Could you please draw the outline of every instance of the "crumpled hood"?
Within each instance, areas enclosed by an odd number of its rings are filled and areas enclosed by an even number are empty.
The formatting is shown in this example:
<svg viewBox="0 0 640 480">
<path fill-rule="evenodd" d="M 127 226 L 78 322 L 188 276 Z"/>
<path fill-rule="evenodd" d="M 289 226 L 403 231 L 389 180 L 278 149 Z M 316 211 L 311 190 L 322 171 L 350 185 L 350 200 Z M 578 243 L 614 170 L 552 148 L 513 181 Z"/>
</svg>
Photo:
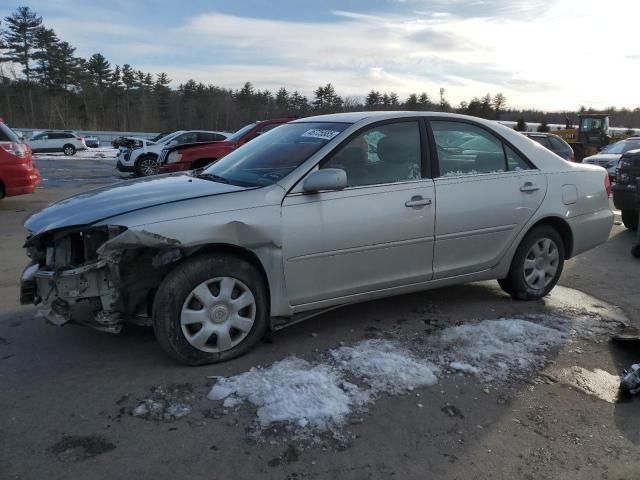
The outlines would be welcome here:
<svg viewBox="0 0 640 480">
<path fill-rule="evenodd" d="M 24 226 L 35 235 L 50 230 L 77 225 L 88 225 L 118 215 L 154 206 L 185 200 L 234 192 L 247 189 L 247 188 L 201 179 L 189 174 L 173 174 L 128 181 L 82 193 L 52 204 L 28 218 Z"/>
</svg>

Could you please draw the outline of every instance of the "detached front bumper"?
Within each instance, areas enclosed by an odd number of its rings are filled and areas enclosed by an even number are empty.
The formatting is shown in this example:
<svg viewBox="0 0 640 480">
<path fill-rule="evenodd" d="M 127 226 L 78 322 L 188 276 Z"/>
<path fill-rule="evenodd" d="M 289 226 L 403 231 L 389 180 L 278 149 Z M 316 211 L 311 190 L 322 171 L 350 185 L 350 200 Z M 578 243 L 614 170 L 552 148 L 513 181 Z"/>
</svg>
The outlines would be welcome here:
<svg viewBox="0 0 640 480">
<path fill-rule="evenodd" d="M 118 333 L 122 327 L 121 315 L 114 310 L 117 299 L 117 295 L 113 285 L 110 271 L 105 261 L 102 260 L 79 267 L 62 271 L 58 271 L 42 268 L 36 264 L 28 265 L 23 272 L 21 279 L 20 304 L 35 304 L 42 310 L 48 321 L 56 325 L 61 325 L 71 322 L 87 324 L 95 328 L 113 333 Z"/>
</svg>

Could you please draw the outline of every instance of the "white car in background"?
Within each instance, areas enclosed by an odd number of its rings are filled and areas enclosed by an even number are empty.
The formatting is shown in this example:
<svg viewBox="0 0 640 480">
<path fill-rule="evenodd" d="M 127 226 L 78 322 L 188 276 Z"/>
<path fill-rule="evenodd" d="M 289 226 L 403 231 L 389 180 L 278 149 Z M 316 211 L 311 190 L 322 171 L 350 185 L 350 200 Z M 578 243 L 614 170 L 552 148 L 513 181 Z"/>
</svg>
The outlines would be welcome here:
<svg viewBox="0 0 640 480">
<path fill-rule="evenodd" d="M 87 146 L 83 137 L 73 131 L 67 130 L 63 131 L 45 131 L 36 134 L 26 141 L 34 153 L 52 153 L 61 152 L 68 156 L 74 155 L 78 150 L 86 150 Z"/>
<path fill-rule="evenodd" d="M 122 172 L 131 172 L 135 173 L 139 176 L 148 176 L 158 174 L 158 159 L 163 148 L 182 144 L 206 142 L 219 141 L 225 140 L 230 134 L 225 132 L 211 131 L 198 131 L 194 130 L 188 131 L 180 130 L 167 135 L 154 142 L 147 139 L 135 138 L 131 137 L 126 139 L 126 144 L 119 147 L 119 152 L 117 158 L 117 169 Z"/>
</svg>

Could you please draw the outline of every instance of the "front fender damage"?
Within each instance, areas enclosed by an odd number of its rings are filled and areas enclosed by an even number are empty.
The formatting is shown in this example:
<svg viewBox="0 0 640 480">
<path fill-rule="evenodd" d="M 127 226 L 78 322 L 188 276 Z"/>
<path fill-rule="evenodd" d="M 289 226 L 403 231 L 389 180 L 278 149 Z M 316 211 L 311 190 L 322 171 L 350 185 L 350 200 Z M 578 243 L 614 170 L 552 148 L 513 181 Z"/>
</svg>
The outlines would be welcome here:
<svg viewBox="0 0 640 480">
<path fill-rule="evenodd" d="M 157 285 L 166 272 L 168 265 L 181 259 L 184 255 L 179 241 L 146 231 L 125 230 L 118 234 L 110 230 L 109 238 L 93 251 L 88 250 L 86 238 L 92 234 L 84 232 L 76 237 L 72 234 L 61 238 L 52 235 L 52 244 L 46 248 L 45 265 L 33 273 L 33 266 L 27 268 L 29 278 L 23 274 L 23 291 L 33 291 L 31 300 L 41 308 L 41 312 L 50 323 L 58 325 L 74 322 L 85 324 L 110 333 L 119 333 L 125 321 L 146 325 L 150 324 L 150 313 L 148 291 Z M 69 261 L 77 260 L 79 249 L 84 256 L 80 265 L 68 265 Z M 29 281 L 35 282 L 35 289 L 24 288 Z M 22 294 L 21 302 L 26 303 Z"/>
<path fill-rule="evenodd" d="M 157 225 L 164 227 L 152 232 L 145 229 L 138 230 L 116 226 L 86 227 L 50 233 L 44 239 L 35 237 L 29 240 L 26 245 L 35 264 L 40 263 L 34 274 L 33 266 L 25 270 L 21 299 L 38 305 L 47 319 L 54 324 L 79 323 L 112 333 L 119 333 L 125 323 L 152 325 L 152 309 L 154 296 L 164 278 L 177 262 L 200 252 L 249 252 L 263 272 L 271 295 L 271 312 L 278 316 L 286 315 L 288 306 L 284 303 L 281 246 L 277 226 L 271 222 L 255 225 L 232 219 L 216 223 Z M 103 236 L 92 243 L 91 236 L 100 230 Z M 172 238 L 172 232 L 182 232 L 180 239 Z M 81 250 L 83 255 L 80 263 L 77 252 Z"/>
</svg>

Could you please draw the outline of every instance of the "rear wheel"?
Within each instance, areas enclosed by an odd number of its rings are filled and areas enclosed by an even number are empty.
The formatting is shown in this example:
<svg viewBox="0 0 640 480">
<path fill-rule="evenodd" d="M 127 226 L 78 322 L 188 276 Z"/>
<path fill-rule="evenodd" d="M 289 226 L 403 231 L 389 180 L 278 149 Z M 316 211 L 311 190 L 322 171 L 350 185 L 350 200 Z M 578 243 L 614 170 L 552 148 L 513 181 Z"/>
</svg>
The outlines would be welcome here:
<svg viewBox="0 0 640 480">
<path fill-rule="evenodd" d="M 63 151 L 64 155 L 69 156 L 71 156 L 75 154 L 76 153 L 76 149 L 73 145 L 69 144 L 68 144 L 63 147 Z"/>
<path fill-rule="evenodd" d="M 622 210 L 621 213 L 622 221 L 626 228 L 633 231 L 638 231 L 638 213 L 634 210 Z"/>
<path fill-rule="evenodd" d="M 157 157 L 151 155 L 147 155 L 142 157 L 136 162 L 135 169 L 137 176 L 148 176 L 155 175 L 159 173 L 159 168 L 158 161 Z"/>
<path fill-rule="evenodd" d="M 242 355 L 261 339 L 269 325 L 268 298 L 262 275 L 249 263 L 231 255 L 199 255 L 177 266 L 164 280 L 155 296 L 153 312 L 153 324 L 157 340 L 163 349 L 172 357 L 182 363 L 190 365 L 198 365 L 223 361 Z"/>
<path fill-rule="evenodd" d="M 535 300 L 546 296 L 555 286 L 562 272 L 565 253 L 562 238 L 553 227 L 542 225 L 533 229 L 524 237 L 515 254 L 507 277 L 498 281 L 502 289 L 516 299 L 523 300 Z"/>
</svg>

